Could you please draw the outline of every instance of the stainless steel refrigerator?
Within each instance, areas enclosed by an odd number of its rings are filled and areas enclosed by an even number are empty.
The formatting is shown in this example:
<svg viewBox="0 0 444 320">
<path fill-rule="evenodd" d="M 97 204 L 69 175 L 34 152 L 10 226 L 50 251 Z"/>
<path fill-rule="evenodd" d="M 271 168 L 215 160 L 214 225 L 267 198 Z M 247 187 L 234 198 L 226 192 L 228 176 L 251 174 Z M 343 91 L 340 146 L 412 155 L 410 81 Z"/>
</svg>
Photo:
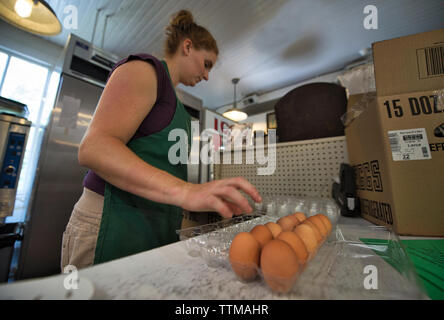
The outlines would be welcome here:
<svg viewBox="0 0 444 320">
<path fill-rule="evenodd" d="M 77 155 L 79 145 L 90 122 L 97 105 L 110 70 L 118 58 L 95 47 L 86 41 L 75 36 L 71 35 L 65 47 L 65 57 L 55 105 L 43 141 L 31 202 L 27 215 L 16 275 L 16 279 L 21 279 L 45 276 L 60 273 L 60 263 L 62 236 L 67 224 L 74 205 L 82 193 L 82 182 L 87 170 L 78 164 Z"/>
</svg>

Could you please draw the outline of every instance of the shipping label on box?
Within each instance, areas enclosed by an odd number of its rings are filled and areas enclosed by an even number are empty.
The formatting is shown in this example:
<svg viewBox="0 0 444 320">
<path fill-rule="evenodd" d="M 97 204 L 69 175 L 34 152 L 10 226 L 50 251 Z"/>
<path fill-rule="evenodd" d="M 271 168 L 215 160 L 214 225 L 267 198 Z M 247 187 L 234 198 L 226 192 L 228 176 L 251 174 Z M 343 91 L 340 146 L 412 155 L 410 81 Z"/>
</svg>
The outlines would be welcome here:
<svg viewBox="0 0 444 320">
<path fill-rule="evenodd" d="M 426 132 L 424 128 L 416 128 L 418 129 L 396 130 L 392 131 L 388 131 L 388 136 L 392 155 L 393 161 L 399 161 L 418 160 L 431 159 L 430 150 L 428 143 L 427 136 Z"/>
<path fill-rule="evenodd" d="M 399 161 L 418 160 L 431 159 L 429 144 L 427 138 L 427 134 L 424 128 L 417 128 L 419 129 L 396 130 L 392 131 L 388 131 L 388 136 L 390 143 L 390 148 L 392 151 L 392 155 L 393 161 Z"/>
</svg>

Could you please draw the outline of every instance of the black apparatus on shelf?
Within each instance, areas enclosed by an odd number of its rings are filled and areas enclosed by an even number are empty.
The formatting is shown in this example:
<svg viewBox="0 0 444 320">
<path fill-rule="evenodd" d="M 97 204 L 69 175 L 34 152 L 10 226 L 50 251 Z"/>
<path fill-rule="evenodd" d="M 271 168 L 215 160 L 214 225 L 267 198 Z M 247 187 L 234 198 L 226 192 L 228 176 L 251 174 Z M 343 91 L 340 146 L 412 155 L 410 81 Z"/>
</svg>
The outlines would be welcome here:
<svg viewBox="0 0 444 320">
<path fill-rule="evenodd" d="M 343 216 L 352 217 L 360 215 L 360 202 L 357 196 L 356 187 L 356 180 L 354 170 L 349 164 L 341 163 L 339 175 L 340 183 L 334 182 L 332 188 L 332 196 L 340 208 L 341 215 Z"/>
</svg>

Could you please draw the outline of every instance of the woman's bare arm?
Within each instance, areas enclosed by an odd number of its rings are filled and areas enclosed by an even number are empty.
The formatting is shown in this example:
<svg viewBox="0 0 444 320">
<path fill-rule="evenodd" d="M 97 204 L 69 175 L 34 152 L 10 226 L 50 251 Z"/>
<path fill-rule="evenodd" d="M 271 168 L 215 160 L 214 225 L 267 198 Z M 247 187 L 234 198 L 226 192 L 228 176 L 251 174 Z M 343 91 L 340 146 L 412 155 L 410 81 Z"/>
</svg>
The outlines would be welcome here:
<svg viewBox="0 0 444 320">
<path fill-rule="evenodd" d="M 243 190 L 256 201 L 260 201 L 260 197 L 255 188 L 243 178 L 225 179 L 199 185 L 192 184 L 179 179 L 164 171 L 156 168 L 145 162 L 129 149 L 126 145 L 154 105 L 157 95 L 157 79 L 154 67 L 145 62 L 136 60 L 124 64 L 116 69 L 111 76 L 104 90 L 93 118 L 80 146 L 78 156 L 79 163 L 91 169 L 105 180 L 121 189 L 156 202 L 171 204 L 193 211 L 216 211 L 226 217 L 252 210 L 247 201 L 238 190 Z"/>
</svg>

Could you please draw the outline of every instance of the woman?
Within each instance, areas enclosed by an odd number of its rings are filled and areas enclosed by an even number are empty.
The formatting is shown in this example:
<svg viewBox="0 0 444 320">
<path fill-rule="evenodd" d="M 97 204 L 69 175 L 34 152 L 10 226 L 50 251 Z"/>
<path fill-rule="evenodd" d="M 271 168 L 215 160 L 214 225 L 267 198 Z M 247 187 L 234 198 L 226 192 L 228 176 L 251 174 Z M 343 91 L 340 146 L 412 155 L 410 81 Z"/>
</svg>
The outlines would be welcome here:
<svg viewBox="0 0 444 320">
<path fill-rule="evenodd" d="M 178 240 L 175 230 L 180 229 L 182 218 L 182 208 L 191 211 L 216 211 L 224 217 L 229 217 L 253 210 L 238 190 L 242 190 L 258 203 L 261 198 L 255 187 L 243 178 L 222 179 L 202 184 L 187 183 L 187 164 L 173 165 L 168 159 L 168 151 L 175 142 L 167 140 L 171 129 L 184 129 L 190 135 L 190 117 L 176 96 L 174 87 L 181 83 L 188 86 L 193 86 L 204 79 L 208 81 L 209 73 L 217 58 L 218 50 L 216 42 L 208 31 L 195 23 L 190 11 L 180 10 L 172 19 L 167 31 L 164 60 L 160 61 L 147 54 L 132 55 L 118 63 L 111 72 L 92 120 L 79 148 L 78 159 L 80 164 L 90 169 L 84 181 L 83 194 L 75 206 L 63 237 L 62 254 L 62 271 L 67 264 L 80 268 L 130 255 L 164 245 Z"/>
</svg>

